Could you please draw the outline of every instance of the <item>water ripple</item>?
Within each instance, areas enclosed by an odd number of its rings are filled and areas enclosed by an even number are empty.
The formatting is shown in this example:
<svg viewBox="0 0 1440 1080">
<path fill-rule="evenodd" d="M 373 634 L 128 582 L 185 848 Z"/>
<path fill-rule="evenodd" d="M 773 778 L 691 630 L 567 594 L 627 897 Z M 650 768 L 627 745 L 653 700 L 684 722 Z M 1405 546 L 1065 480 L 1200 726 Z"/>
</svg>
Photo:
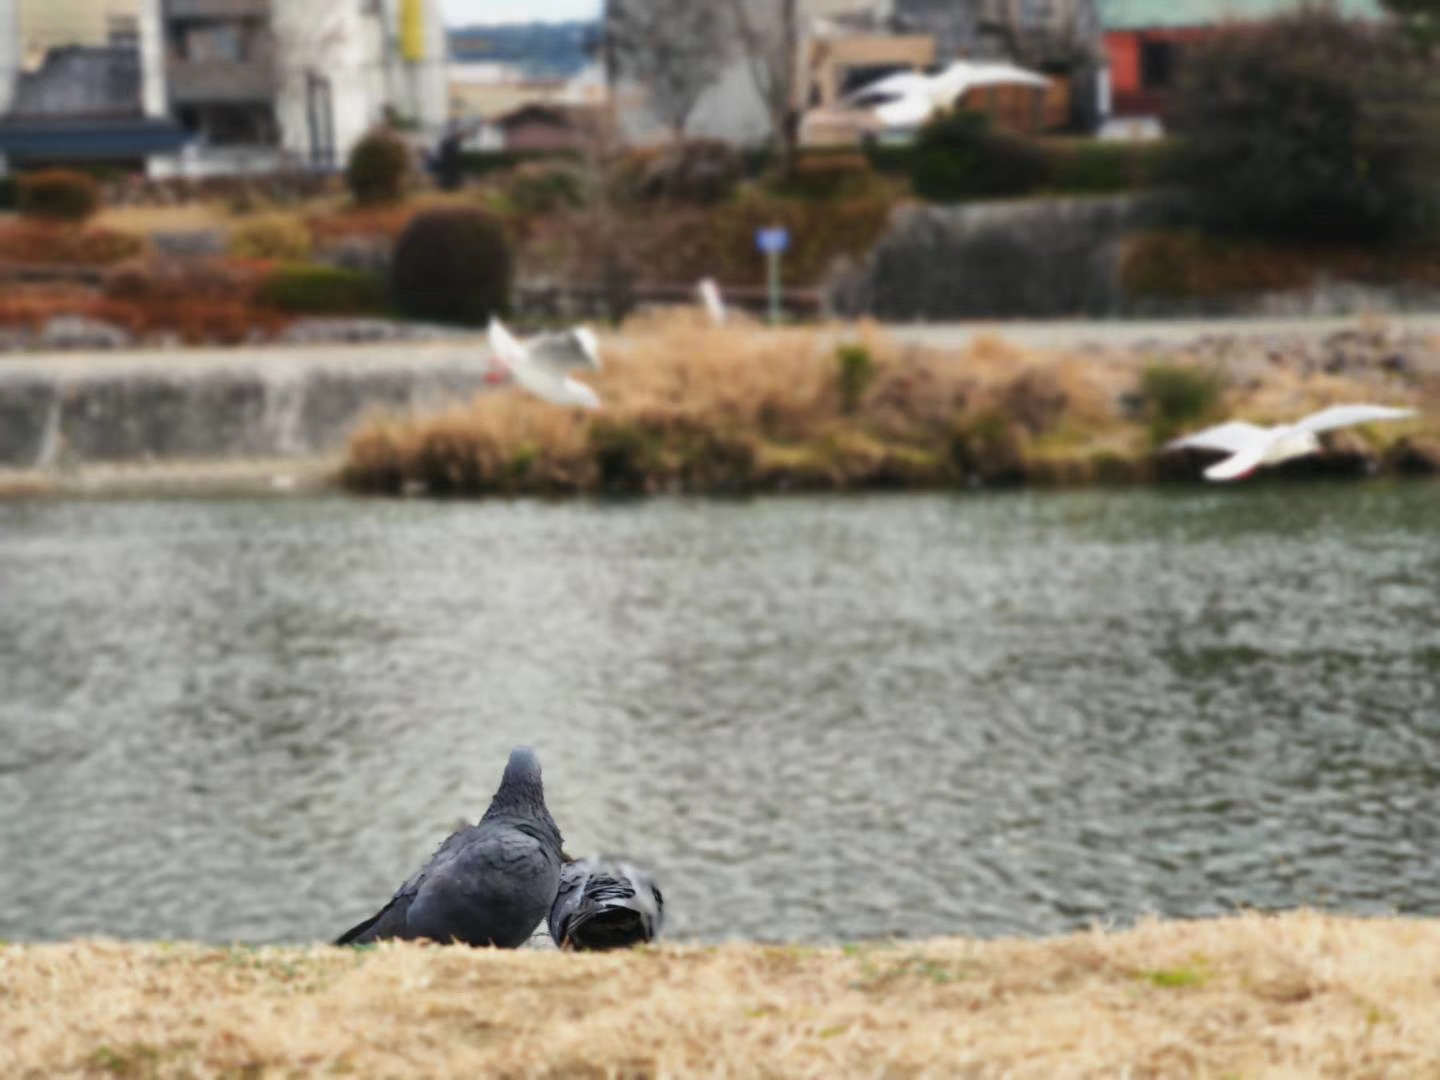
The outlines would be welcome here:
<svg viewBox="0 0 1440 1080">
<path fill-rule="evenodd" d="M 1153 912 L 1177 916 L 1313 903 L 1350 910 L 1440 913 L 1434 795 L 1440 776 L 1439 486 L 1370 484 L 1166 493 L 450 505 L 339 501 L 106 501 L 0 506 L 0 938 L 41 939 L 79 934 L 262 941 L 325 939 L 376 905 L 459 818 L 482 810 L 510 744 L 529 740 L 541 749 L 551 804 L 571 850 L 625 849 L 660 869 L 679 937 L 841 940 L 882 935 L 1046 933 Z"/>
</svg>

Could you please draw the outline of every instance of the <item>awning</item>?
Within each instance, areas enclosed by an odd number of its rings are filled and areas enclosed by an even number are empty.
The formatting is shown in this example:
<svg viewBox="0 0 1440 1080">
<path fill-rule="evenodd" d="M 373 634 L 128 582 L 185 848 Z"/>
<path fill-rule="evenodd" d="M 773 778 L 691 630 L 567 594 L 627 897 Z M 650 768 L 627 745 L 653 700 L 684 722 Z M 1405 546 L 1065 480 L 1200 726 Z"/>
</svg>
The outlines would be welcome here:
<svg viewBox="0 0 1440 1080">
<path fill-rule="evenodd" d="M 111 159 L 125 159 L 177 152 L 195 136 L 170 119 L 138 117 L 126 118 L 64 119 L 0 117 L 0 153 L 17 158 L 100 161 Z"/>
</svg>

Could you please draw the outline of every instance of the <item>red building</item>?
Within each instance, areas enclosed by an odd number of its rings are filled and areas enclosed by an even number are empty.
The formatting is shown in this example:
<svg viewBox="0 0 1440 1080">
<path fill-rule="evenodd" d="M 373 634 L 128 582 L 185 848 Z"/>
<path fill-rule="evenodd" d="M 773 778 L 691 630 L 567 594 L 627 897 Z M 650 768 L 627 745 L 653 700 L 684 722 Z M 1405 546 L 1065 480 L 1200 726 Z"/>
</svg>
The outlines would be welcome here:
<svg viewBox="0 0 1440 1080">
<path fill-rule="evenodd" d="M 1301 0 L 1101 0 L 1105 47 L 1110 73 L 1111 115 L 1119 118 L 1164 115 L 1183 51 L 1231 24 L 1261 21 L 1302 8 Z M 1383 14 L 1376 0 L 1336 0 L 1334 6 L 1347 18 L 1378 19 Z"/>
</svg>

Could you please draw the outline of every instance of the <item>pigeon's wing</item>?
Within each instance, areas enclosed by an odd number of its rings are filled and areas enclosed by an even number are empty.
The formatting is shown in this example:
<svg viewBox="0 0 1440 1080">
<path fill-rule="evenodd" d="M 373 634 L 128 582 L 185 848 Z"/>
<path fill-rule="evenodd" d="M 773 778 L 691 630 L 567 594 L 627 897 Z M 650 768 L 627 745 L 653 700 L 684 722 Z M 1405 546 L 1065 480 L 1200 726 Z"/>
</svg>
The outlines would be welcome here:
<svg viewBox="0 0 1440 1080">
<path fill-rule="evenodd" d="M 563 866 L 558 891 L 547 921 L 551 937 L 558 946 L 563 945 L 567 937 L 570 921 L 580 909 L 585 897 L 586 886 L 595 867 L 594 860 L 586 859 L 570 862 Z"/>
<path fill-rule="evenodd" d="M 451 834 L 441 845 L 428 862 L 403 883 L 388 903 L 374 915 L 349 929 L 335 940 L 335 945 L 360 944 L 400 935 L 405 928 L 408 909 L 424 882 L 440 867 L 451 861 L 475 831 L 471 825 Z"/>
<path fill-rule="evenodd" d="M 577 879 L 579 896 L 568 900 L 560 917 L 552 920 L 552 934 L 558 944 L 586 950 L 628 947 L 655 940 L 663 924 L 663 898 L 648 874 L 625 862 L 597 862 L 591 864 L 582 882 Z"/>
<path fill-rule="evenodd" d="M 1348 426 L 1378 421 L 1400 419 L 1416 416 L 1416 410 L 1364 404 L 1334 405 L 1296 421 L 1294 427 L 1299 430 L 1318 433 Z"/>
<path fill-rule="evenodd" d="M 601 364 L 598 342 L 593 332 L 587 327 L 579 326 L 564 332 L 539 335 L 528 342 L 524 348 L 531 363 L 556 375 L 562 375 L 571 369 L 580 368 L 600 370 Z"/>
<path fill-rule="evenodd" d="M 1263 459 L 1269 445 L 1268 441 L 1259 441 L 1205 470 L 1206 478 L 1213 481 L 1221 481 L 1237 479 L 1246 475 L 1259 466 Z"/>
<path fill-rule="evenodd" d="M 1220 451 L 1230 454 L 1237 454 L 1254 446 L 1262 446 L 1269 437 L 1271 430 L 1242 421 L 1230 421 L 1174 440 L 1166 445 L 1166 450 L 1173 450 L 1190 448 Z"/>
</svg>

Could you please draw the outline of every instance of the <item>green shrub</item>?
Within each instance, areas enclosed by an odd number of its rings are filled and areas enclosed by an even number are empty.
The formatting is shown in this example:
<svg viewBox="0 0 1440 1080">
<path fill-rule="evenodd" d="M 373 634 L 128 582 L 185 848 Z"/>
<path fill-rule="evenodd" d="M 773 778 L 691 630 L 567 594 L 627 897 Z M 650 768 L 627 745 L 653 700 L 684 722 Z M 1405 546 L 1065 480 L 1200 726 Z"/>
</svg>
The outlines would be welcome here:
<svg viewBox="0 0 1440 1080">
<path fill-rule="evenodd" d="M 231 232 L 228 247 L 232 255 L 242 258 L 296 262 L 302 262 L 310 257 L 313 238 L 302 220 L 292 216 L 277 214 L 249 220 L 237 225 Z"/>
<path fill-rule="evenodd" d="M 527 216 L 547 215 L 563 209 L 578 207 L 584 203 L 584 182 L 582 176 L 574 166 L 561 162 L 538 162 L 521 166 L 510 177 L 505 187 L 505 196 L 514 212 Z"/>
<path fill-rule="evenodd" d="M 356 203 L 363 205 L 373 205 L 399 201 L 403 197 L 405 177 L 409 166 L 409 152 L 404 142 L 394 135 L 384 131 L 376 131 L 362 138 L 351 151 L 346 170 L 346 182 Z"/>
<path fill-rule="evenodd" d="M 865 346 L 857 344 L 848 344 L 837 347 L 836 354 L 838 369 L 838 384 L 842 408 L 845 413 L 855 412 L 868 388 L 874 380 L 876 373 L 875 363 L 869 351 Z"/>
<path fill-rule="evenodd" d="M 99 184 L 88 175 L 63 169 L 54 169 L 20 175 L 18 179 L 18 207 L 22 216 L 76 222 L 86 221 L 100 209 L 101 197 Z"/>
<path fill-rule="evenodd" d="M 910 155 L 911 181 L 918 196 L 934 201 L 958 201 L 970 198 L 1024 195 L 1041 187 L 1047 178 L 1047 163 L 1044 153 L 1033 140 L 995 129 L 985 114 L 956 109 L 939 115 L 920 129 Z"/>
<path fill-rule="evenodd" d="M 1202 220 L 1212 227 L 1244 233 L 1315 240 L 1370 239 L 1407 236 L 1430 221 L 1440 126 L 1435 107 L 1435 73 L 1417 62 L 1404 40 L 1394 29 L 1350 23 L 1330 9 L 1316 7 L 1257 26 L 1229 29 L 1189 54 L 1182 68 L 1171 120 L 1182 139 L 1179 166 Z"/>
<path fill-rule="evenodd" d="M 385 281 L 382 276 L 374 273 L 313 264 L 298 264 L 280 267 L 267 274 L 258 285 L 256 296 L 261 304 L 295 314 L 325 315 L 383 314 L 387 309 Z"/>
<path fill-rule="evenodd" d="M 1215 369 L 1154 362 L 1144 370 L 1141 377 L 1140 394 L 1149 418 L 1152 441 L 1159 443 L 1174 437 L 1183 427 L 1203 420 L 1219 407 L 1224 388 L 1223 374 Z"/>
<path fill-rule="evenodd" d="M 503 226 L 496 217 L 475 207 L 448 207 L 416 213 L 398 238 L 392 260 L 390 290 L 395 307 L 407 317 L 468 325 L 484 325 L 492 314 L 508 311 L 513 262 Z"/>
<path fill-rule="evenodd" d="M 1048 163 L 1047 188 L 1063 194 L 1098 194 L 1119 193 L 1156 187 L 1170 181 L 1175 171 L 1174 160 L 1177 150 L 1173 139 L 1142 142 L 1107 141 L 1087 138 L 1047 140 L 1043 145 Z"/>
</svg>

